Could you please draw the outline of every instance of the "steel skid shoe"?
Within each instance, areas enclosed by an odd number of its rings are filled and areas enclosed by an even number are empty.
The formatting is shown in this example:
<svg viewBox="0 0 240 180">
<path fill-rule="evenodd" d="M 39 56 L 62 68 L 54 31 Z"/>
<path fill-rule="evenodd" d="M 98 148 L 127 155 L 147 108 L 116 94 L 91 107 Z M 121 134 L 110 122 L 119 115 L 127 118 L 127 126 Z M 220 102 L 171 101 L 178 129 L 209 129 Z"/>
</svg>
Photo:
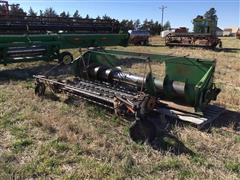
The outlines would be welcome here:
<svg viewBox="0 0 240 180">
<path fill-rule="evenodd" d="M 155 105 L 156 99 L 152 97 L 148 96 L 149 97 L 144 97 L 144 100 L 140 103 L 136 109 L 135 116 L 135 121 L 132 125 L 129 130 L 130 136 L 132 140 L 138 143 L 151 142 L 154 140 L 157 134 L 157 130 L 155 126 L 148 118 L 148 114 L 151 113 Z"/>
<path fill-rule="evenodd" d="M 43 96 L 44 96 L 46 89 L 46 85 L 44 83 L 37 80 L 35 84 L 36 84 L 35 89 L 35 94 L 40 97 Z"/>
</svg>

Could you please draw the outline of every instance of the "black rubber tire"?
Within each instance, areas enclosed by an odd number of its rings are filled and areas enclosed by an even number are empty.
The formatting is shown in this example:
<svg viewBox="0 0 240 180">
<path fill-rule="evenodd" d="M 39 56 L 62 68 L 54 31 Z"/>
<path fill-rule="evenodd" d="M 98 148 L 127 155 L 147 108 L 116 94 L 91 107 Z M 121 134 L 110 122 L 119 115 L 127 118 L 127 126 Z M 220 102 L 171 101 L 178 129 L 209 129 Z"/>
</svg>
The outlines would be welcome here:
<svg viewBox="0 0 240 180">
<path fill-rule="evenodd" d="M 156 129 L 152 122 L 145 120 L 139 121 L 141 120 L 134 122 L 132 126 L 130 127 L 129 132 L 131 139 L 137 143 L 139 143 L 141 144 L 145 142 L 151 142 L 155 139 L 156 135 Z"/>
<path fill-rule="evenodd" d="M 60 59 L 58 59 L 60 64 L 67 65 L 69 65 L 73 60 L 73 56 L 70 52 L 66 51 L 65 51 L 61 53 L 60 52 L 59 58 Z"/>
<path fill-rule="evenodd" d="M 35 90 L 35 94 L 40 97 L 44 95 L 45 93 L 46 87 L 44 83 L 40 82 L 39 81 L 36 85 Z"/>
</svg>

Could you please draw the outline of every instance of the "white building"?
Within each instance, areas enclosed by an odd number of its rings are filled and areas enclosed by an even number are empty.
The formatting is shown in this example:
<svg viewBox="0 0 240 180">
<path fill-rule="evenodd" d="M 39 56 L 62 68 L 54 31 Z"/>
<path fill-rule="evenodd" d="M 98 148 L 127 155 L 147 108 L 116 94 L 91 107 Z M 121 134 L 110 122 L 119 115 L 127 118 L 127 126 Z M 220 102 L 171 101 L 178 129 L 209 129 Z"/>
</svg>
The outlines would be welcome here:
<svg viewBox="0 0 240 180">
<path fill-rule="evenodd" d="M 221 37 L 223 36 L 223 33 L 224 31 L 218 27 L 216 29 L 216 36 Z"/>
<path fill-rule="evenodd" d="M 161 37 L 164 38 L 169 34 L 173 32 L 175 32 L 175 30 L 173 29 L 171 30 L 165 30 L 161 32 Z"/>
<path fill-rule="evenodd" d="M 239 28 L 237 27 L 234 27 L 230 28 L 225 28 L 223 34 L 223 36 L 236 36 L 237 32 Z"/>
</svg>

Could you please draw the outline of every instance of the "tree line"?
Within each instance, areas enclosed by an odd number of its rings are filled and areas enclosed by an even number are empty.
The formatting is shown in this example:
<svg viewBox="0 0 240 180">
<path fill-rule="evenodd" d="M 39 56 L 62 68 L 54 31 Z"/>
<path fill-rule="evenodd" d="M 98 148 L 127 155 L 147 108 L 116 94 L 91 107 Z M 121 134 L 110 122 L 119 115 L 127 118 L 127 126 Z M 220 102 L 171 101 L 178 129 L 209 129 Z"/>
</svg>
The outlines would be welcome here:
<svg viewBox="0 0 240 180">
<path fill-rule="evenodd" d="M 118 24 L 119 26 L 119 30 L 125 32 L 129 30 L 148 30 L 152 36 L 153 35 L 160 34 L 161 30 L 166 30 L 171 28 L 170 22 L 168 21 L 165 23 L 163 27 L 162 26 L 158 21 L 156 21 L 145 19 L 142 23 L 139 19 L 135 20 L 124 19 L 120 21 L 113 18 L 105 14 L 105 15 L 101 17 L 99 16 L 95 17 L 95 19 L 100 20 L 107 20 L 112 21 Z M 18 5 L 12 5 L 9 12 L 9 15 L 12 15 L 20 17 L 23 16 L 30 16 L 34 17 L 38 16 L 51 17 L 61 17 L 66 18 L 70 17 L 84 19 L 88 19 L 93 18 L 89 15 L 87 14 L 84 18 L 77 9 L 71 16 L 69 12 L 64 11 L 58 14 L 52 7 L 48 8 L 44 10 L 40 10 L 39 12 L 34 11 L 30 6 L 30 9 L 26 12 Z M 0 15 L 2 15 L 4 6 L 0 6 Z"/>
</svg>

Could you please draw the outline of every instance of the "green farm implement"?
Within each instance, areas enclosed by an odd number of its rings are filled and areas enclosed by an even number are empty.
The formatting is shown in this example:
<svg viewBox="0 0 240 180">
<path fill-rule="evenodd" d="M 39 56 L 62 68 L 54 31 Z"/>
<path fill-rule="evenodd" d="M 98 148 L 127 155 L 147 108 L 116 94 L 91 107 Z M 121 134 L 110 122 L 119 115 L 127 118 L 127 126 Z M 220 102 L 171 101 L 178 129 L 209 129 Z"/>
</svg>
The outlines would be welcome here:
<svg viewBox="0 0 240 180">
<path fill-rule="evenodd" d="M 0 35 L 0 64 L 5 64 L 11 63 L 32 61 L 41 60 L 49 61 L 57 58 L 60 62 L 69 63 L 73 60 L 73 56 L 70 52 L 66 51 L 61 52 L 62 50 L 67 49 L 71 49 L 93 47 L 119 45 L 123 46 L 127 45 L 128 39 L 128 34 L 39 34 L 35 35 Z"/>
<path fill-rule="evenodd" d="M 168 34 L 165 38 L 165 45 L 170 47 L 174 46 L 193 47 L 209 48 L 213 49 L 217 47 L 222 48 L 222 41 L 217 36 L 217 19 L 213 20 L 211 19 L 205 18 L 202 16 L 197 16 L 197 17 L 193 19 L 194 32 L 192 33 L 188 32 L 186 28 L 184 28 L 176 29 L 175 32 Z"/>
<path fill-rule="evenodd" d="M 75 78 L 59 79 L 53 79 L 46 76 L 36 75 L 36 86 L 35 93 L 40 96 L 44 95 L 47 85 L 53 92 L 67 94 L 72 97 L 80 98 L 92 103 L 106 108 L 118 115 L 126 117 L 134 122 L 130 130 L 130 136 L 135 140 L 143 139 L 147 137 L 149 140 L 154 137 L 158 122 L 164 119 L 178 119 L 196 124 L 200 127 L 214 120 L 223 112 L 222 108 L 210 105 L 209 104 L 211 100 L 215 100 L 221 89 L 216 88 L 213 81 L 213 77 L 215 68 L 215 61 L 211 60 L 203 60 L 186 57 L 178 57 L 165 55 L 136 53 L 119 51 L 107 50 L 96 48 L 91 48 L 78 58 L 72 64 Z M 136 63 L 140 63 L 144 65 L 146 70 L 144 74 L 139 74 L 123 71 L 122 68 L 131 66 Z M 152 71 L 152 63 L 165 64 L 165 71 Z M 164 76 L 159 77 L 156 75 L 164 73 Z"/>
<path fill-rule="evenodd" d="M 113 20 L 90 19 L 77 18 L 69 17 L 56 17 L 34 16 L 23 16 L 3 15 L 0 14 L 0 34 L 26 34 L 24 33 L 32 34 L 37 34 L 50 32 L 57 33 L 60 31 L 64 32 L 73 33 L 96 33 L 94 34 L 101 33 L 119 33 L 119 24 L 117 21 Z"/>
</svg>

